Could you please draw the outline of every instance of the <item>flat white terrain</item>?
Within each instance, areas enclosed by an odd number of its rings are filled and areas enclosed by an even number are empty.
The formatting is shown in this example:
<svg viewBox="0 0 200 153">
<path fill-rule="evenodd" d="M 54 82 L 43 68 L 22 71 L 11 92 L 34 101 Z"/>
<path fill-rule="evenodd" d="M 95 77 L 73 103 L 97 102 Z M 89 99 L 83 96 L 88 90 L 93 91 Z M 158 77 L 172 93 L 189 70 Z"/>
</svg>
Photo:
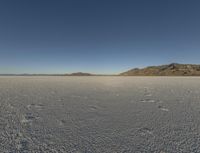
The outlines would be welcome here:
<svg viewBox="0 0 200 153">
<path fill-rule="evenodd" d="M 101 77 L 0 77 L 0 152 L 5 153 L 41 153 L 45 152 L 50 153 L 146 153 L 152 152 L 159 153 L 179 153 L 200 152 L 200 77 Z"/>
</svg>

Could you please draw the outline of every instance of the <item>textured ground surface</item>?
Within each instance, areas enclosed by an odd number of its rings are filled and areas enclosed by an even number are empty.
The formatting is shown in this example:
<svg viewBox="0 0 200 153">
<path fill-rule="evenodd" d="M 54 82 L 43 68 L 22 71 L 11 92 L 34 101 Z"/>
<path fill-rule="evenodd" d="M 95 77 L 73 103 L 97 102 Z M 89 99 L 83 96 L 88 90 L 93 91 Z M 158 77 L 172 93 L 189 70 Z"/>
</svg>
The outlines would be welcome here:
<svg viewBox="0 0 200 153">
<path fill-rule="evenodd" d="M 35 152 L 64 153 L 134 153 L 152 152 L 159 153 L 179 153 L 200 152 L 200 78 L 196 77 L 117 77 L 0 77 L 0 152 L 17 153 Z"/>
</svg>

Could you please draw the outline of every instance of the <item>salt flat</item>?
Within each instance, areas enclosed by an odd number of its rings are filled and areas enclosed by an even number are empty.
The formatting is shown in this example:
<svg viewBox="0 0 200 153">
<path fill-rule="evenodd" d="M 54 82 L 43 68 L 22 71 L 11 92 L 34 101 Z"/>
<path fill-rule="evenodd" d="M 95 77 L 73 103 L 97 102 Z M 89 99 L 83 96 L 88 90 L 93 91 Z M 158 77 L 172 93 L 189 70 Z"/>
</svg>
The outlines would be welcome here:
<svg viewBox="0 0 200 153">
<path fill-rule="evenodd" d="M 177 153 L 200 152 L 200 77 L 52 77 L 0 77 L 0 152 L 4 153 L 13 153 L 17 152 L 24 153 L 28 152 L 39 153 L 41 152 L 54 153 L 136 153 L 154 152 L 157 153 Z"/>
</svg>

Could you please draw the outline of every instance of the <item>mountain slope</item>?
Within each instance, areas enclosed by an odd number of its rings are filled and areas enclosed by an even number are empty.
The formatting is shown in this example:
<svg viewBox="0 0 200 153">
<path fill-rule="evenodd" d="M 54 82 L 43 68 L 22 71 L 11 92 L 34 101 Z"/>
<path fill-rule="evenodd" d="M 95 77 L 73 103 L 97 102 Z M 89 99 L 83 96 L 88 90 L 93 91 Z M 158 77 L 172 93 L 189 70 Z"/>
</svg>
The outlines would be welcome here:
<svg viewBox="0 0 200 153">
<path fill-rule="evenodd" d="M 200 65 L 189 64 L 185 64 L 171 63 L 173 64 L 157 66 L 152 66 L 140 69 L 136 68 L 122 73 L 119 75 L 126 76 L 200 76 Z"/>
</svg>

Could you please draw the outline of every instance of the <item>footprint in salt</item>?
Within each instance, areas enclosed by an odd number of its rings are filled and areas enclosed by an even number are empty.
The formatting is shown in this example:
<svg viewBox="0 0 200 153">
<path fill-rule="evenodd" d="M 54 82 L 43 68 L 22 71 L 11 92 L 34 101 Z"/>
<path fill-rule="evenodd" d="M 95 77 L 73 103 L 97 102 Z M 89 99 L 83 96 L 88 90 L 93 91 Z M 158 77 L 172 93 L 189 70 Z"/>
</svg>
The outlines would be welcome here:
<svg viewBox="0 0 200 153">
<path fill-rule="evenodd" d="M 65 125 L 66 121 L 62 119 L 63 120 L 58 120 L 58 124 L 61 126 Z"/>
<path fill-rule="evenodd" d="M 145 103 L 155 103 L 156 101 L 152 99 L 143 99 L 145 100 L 141 100 L 140 102 Z"/>
<path fill-rule="evenodd" d="M 71 95 L 72 98 L 81 98 L 81 96 L 77 95 Z"/>
<path fill-rule="evenodd" d="M 145 93 L 145 96 L 148 97 L 152 96 L 153 95 L 149 93 Z"/>
<path fill-rule="evenodd" d="M 38 104 L 34 106 L 36 107 L 34 108 L 41 110 L 43 109 L 44 105 L 42 104 Z"/>
<path fill-rule="evenodd" d="M 8 106 L 11 110 L 12 109 L 14 108 L 12 104 L 8 104 Z"/>
<path fill-rule="evenodd" d="M 168 112 L 170 110 L 159 105 L 158 107 L 160 110 Z"/>
<path fill-rule="evenodd" d="M 94 105 L 90 105 L 89 108 L 91 111 L 96 111 L 100 108 L 99 107 Z"/>
<path fill-rule="evenodd" d="M 141 136 L 152 135 L 153 135 L 153 131 L 150 129 L 146 127 L 142 127 L 144 128 L 139 129 L 138 132 Z"/>
<path fill-rule="evenodd" d="M 24 115 L 23 114 L 21 121 L 21 123 L 29 123 L 39 118 L 39 117 L 32 115 L 34 114 L 28 113 Z"/>
<path fill-rule="evenodd" d="M 144 92 L 144 96 L 145 96 L 149 97 L 153 95 L 151 93 L 149 89 L 149 88 L 145 87 L 144 89 L 145 91 Z"/>
<path fill-rule="evenodd" d="M 27 104 L 27 107 L 30 111 L 31 108 L 34 108 L 38 110 L 42 110 L 44 107 L 44 105 L 42 104 L 29 104 L 28 106 Z"/>
<path fill-rule="evenodd" d="M 31 105 L 27 105 L 27 107 L 26 105 L 27 109 L 31 110 L 29 109 L 31 109 Z"/>
<path fill-rule="evenodd" d="M 60 102 L 64 100 L 63 98 L 60 98 L 56 101 Z"/>
<path fill-rule="evenodd" d="M 169 109 L 165 108 L 161 108 L 162 111 L 169 111 Z"/>
</svg>

